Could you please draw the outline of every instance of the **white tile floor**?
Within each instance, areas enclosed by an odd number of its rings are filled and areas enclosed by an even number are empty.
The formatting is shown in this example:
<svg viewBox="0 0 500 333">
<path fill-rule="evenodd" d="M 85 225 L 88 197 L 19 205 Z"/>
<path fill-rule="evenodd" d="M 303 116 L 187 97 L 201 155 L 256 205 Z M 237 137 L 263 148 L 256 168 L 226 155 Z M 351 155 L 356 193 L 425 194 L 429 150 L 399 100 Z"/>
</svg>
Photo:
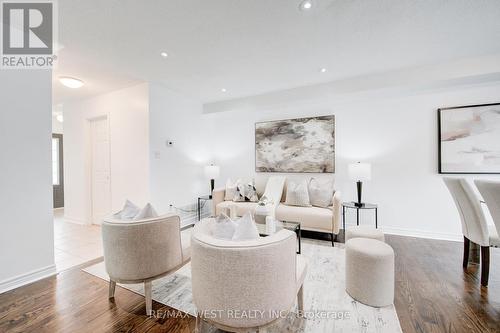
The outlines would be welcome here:
<svg viewBox="0 0 500 333">
<path fill-rule="evenodd" d="M 99 226 L 93 225 L 81 225 L 66 221 L 64 220 L 64 210 L 54 210 L 54 240 L 55 260 L 57 271 L 62 271 L 74 266 L 79 265 L 88 261 L 103 256 L 101 236 L 101 230 Z"/>
</svg>

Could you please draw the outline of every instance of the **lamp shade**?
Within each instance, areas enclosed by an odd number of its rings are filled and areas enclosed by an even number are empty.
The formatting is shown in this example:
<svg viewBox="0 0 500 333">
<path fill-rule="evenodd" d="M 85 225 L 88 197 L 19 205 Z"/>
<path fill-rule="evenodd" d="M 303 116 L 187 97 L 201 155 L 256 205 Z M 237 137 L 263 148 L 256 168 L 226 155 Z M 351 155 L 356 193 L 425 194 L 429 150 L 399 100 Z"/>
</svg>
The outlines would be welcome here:
<svg viewBox="0 0 500 333">
<path fill-rule="evenodd" d="M 204 171 L 207 178 L 210 179 L 214 179 L 218 177 L 220 173 L 220 167 L 212 164 L 210 165 L 205 167 Z"/>
<path fill-rule="evenodd" d="M 366 181 L 371 179 L 371 164 L 367 163 L 364 163 L 359 162 L 355 163 L 349 164 L 348 169 L 349 176 L 351 180 L 358 181 Z"/>
</svg>

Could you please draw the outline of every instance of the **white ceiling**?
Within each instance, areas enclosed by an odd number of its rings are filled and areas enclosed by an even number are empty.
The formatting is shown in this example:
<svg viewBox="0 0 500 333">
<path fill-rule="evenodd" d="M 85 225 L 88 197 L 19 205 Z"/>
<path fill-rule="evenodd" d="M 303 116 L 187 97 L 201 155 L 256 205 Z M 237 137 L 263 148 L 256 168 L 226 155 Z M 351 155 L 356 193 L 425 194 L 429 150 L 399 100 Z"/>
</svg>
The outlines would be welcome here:
<svg viewBox="0 0 500 333">
<path fill-rule="evenodd" d="M 59 40 L 64 48 L 58 53 L 59 63 L 53 77 L 64 75 L 77 77 L 87 82 L 83 89 L 75 90 L 66 89 L 54 79 L 54 104 L 120 88 L 142 81 L 160 82 L 174 90 L 205 102 L 209 102 L 259 94 L 267 92 L 420 66 L 443 63 L 453 60 L 500 53 L 500 0 L 314 0 L 315 7 L 307 13 L 298 10 L 299 0 L 179 0 L 173 1 L 105 0 L 59 0 Z M 160 56 L 161 51 L 169 52 L 166 60 Z M 322 67 L 328 68 L 326 73 L 319 73 Z M 221 88 L 227 88 L 227 93 L 221 93 Z"/>
</svg>

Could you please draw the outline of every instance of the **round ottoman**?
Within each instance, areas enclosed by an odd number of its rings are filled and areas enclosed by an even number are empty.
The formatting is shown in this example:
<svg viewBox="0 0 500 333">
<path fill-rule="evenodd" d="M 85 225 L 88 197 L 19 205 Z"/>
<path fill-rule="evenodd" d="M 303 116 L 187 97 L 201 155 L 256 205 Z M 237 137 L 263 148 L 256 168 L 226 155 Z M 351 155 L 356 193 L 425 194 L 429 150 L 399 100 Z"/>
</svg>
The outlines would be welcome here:
<svg viewBox="0 0 500 333">
<path fill-rule="evenodd" d="M 356 238 L 366 238 L 375 239 L 384 242 L 385 238 L 383 232 L 378 229 L 372 227 L 366 226 L 354 226 L 356 227 L 351 227 L 346 230 L 345 237 L 345 241 L 346 243 L 349 239 Z"/>
<path fill-rule="evenodd" d="M 378 307 L 392 305 L 394 298 L 394 250 L 387 244 L 378 240 L 363 238 L 353 238 L 346 242 L 346 290 L 349 295 L 356 300 L 367 305 Z"/>
</svg>

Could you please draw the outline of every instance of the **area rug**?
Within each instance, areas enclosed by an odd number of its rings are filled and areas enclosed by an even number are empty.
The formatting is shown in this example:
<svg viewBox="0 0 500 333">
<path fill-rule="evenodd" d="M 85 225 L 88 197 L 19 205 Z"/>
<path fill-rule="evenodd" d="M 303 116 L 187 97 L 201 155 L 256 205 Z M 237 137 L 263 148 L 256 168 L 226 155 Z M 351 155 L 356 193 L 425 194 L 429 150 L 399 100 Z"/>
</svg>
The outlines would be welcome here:
<svg viewBox="0 0 500 333">
<path fill-rule="evenodd" d="M 365 333 L 376 332 L 383 332 L 396 333 L 402 332 L 394 306 L 375 308 L 357 302 L 345 292 L 345 252 L 343 244 L 337 243 L 332 247 L 330 242 L 326 241 L 312 240 L 302 238 L 302 253 L 309 261 L 307 276 L 304 283 L 305 316 L 297 316 L 294 309 L 287 318 L 280 319 L 276 324 L 261 331 L 272 332 L 309 332 L 313 333 L 326 332 L 361 332 Z M 182 312 L 195 315 L 196 309 L 192 301 L 191 286 L 191 271 L 189 263 L 174 274 L 157 280 L 153 282 L 152 298 L 156 301 Z M 106 280 L 110 280 L 105 271 L 104 262 L 82 269 L 88 273 Z M 143 284 L 135 285 L 119 285 L 144 296 Z M 204 332 L 217 332 L 217 330 L 204 324 Z M 366 283 L 371 284 L 370 277 L 366 275 Z"/>
</svg>

